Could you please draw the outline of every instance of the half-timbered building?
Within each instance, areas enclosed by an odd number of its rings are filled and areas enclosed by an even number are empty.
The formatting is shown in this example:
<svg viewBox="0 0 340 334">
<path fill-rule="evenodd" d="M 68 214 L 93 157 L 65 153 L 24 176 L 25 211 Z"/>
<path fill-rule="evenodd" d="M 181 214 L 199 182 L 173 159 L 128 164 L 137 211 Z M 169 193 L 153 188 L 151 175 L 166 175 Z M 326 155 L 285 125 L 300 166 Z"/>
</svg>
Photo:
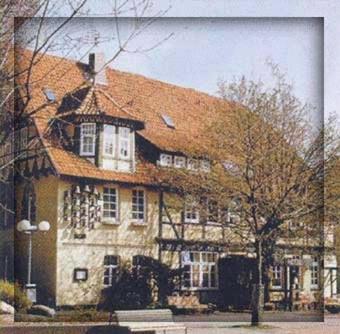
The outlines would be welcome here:
<svg viewBox="0 0 340 334">
<path fill-rule="evenodd" d="M 25 218 L 33 222 L 48 220 L 52 226 L 49 232 L 36 234 L 33 238 L 33 281 L 38 285 L 38 299 L 59 306 L 97 303 L 102 289 L 113 284 L 118 269 L 123 263 L 130 262 L 137 256 L 150 257 L 173 268 L 182 268 L 181 280 L 175 294 L 195 294 L 204 302 L 218 302 L 221 298 L 233 300 L 231 289 L 250 275 L 252 252 L 230 242 L 230 230 L 227 219 L 225 224 L 215 221 L 213 205 L 208 206 L 208 214 L 203 217 L 190 203 L 183 203 L 182 210 L 175 212 L 168 204 L 168 197 L 173 196 L 160 188 L 158 170 L 164 167 L 210 172 L 209 160 L 188 158 L 185 154 L 188 145 L 199 145 L 203 137 L 206 123 L 213 117 L 215 103 L 222 103 L 219 99 L 191 89 L 179 87 L 140 76 L 103 67 L 103 55 L 91 53 L 88 64 L 50 55 L 42 55 L 33 67 L 31 73 L 30 100 L 25 108 L 32 114 L 17 125 L 15 151 L 21 153 L 16 165 L 16 204 L 17 220 Z M 323 264 L 318 258 L 297 249 L 287 249 L 284 261 L 273 268 L 270 289 L 274 299 L 286 298 L 291 280 L 297 278 L 300 289 L 308 293 L 320 291 L 326 267 L 329 282 L 323 289 L 327 295 L 336 294 L 335 271 L 336 263 L 331 242 Z M 16 245 L 18 278 L 25 277 L 26 263 L 26 237 L 18 232 Z M 18 52 L 17 69 L 26 67 L 31 55 L 29 51 Z M 225 108 L 232 108 L 226 101 Z M 249 292 L 244 286 L 244 295 Z"/>
</svg>

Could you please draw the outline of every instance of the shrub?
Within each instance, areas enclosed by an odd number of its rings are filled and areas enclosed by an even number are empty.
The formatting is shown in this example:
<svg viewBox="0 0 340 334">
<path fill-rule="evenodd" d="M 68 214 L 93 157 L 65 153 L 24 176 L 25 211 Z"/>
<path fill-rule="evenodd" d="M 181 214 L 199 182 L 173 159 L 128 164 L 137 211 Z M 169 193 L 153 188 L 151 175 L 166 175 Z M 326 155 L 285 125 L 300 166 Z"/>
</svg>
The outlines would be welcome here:
<svg viewBox="0 0 340 334">
<path fill-rule="evenodd" d="M 15 307 L 16 310 L 20 310 L 21 311 L 29 309 L 31 307 L 32 303 L 28 298 L 25 292 L 18 283 L 16 283 L 0 280 L 0 300 L 1 300 Z"/>
<path fill-rule="evenodd" d="M 14 306 L 15 299 L 14 288 L 14 284 L 10 282 L 2 280 L 0 280 L 0 300 L 5 302 L 13 306 Z"/>
</svg>

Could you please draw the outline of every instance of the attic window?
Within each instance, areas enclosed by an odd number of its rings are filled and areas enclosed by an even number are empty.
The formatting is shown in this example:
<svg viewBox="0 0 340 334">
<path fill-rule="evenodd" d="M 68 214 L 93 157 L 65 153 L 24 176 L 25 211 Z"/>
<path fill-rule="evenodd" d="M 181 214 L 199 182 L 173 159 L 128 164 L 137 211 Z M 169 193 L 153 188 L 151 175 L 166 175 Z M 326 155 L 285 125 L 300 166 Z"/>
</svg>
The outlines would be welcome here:
<svg viewBox="0 0 340 334">
<path fill-rule="evenodd" d="M 173 119 L 169 116 L 165 114 L 161 114 L 163 115 L 161 116 L 164 122 L 167 126 L 167 127 L 172 128 L 173 128 L 174 130 L 175 126 Z"/>
<path fill-rule="evenodd" d="M 45 88 L 44 91 L 44 93 L 46 97 L 49 102 L 55 102 L 56 100 L 55 94 L 54 93 L 51 89 L 47 88 Z"/>
</svg>

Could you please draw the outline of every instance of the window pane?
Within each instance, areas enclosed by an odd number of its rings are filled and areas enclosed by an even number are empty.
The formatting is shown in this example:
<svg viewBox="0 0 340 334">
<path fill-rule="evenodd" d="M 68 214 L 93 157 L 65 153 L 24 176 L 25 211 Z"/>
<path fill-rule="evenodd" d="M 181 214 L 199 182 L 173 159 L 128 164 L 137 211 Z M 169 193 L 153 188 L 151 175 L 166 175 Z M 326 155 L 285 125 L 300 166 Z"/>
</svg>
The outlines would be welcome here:
<svg viewBox="0 0 340 334">
<path fill-rule="evenodd" d="M 103 216 L 107 218 L 117 218 L 117 190 L 114 188 L 104 188 L 103 203 Z"/>
</svg>

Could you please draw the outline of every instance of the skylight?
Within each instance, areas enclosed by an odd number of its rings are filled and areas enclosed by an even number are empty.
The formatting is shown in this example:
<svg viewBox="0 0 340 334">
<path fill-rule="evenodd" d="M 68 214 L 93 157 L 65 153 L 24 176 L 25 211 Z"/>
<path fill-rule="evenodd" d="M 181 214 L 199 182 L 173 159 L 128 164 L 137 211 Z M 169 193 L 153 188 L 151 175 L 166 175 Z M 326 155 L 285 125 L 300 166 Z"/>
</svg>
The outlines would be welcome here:
<svg viewBox="0 0 340 334">
<path fill-rule="evenodd" d="M 46 97 L 49 102 L 55 102 L 56 100 L 55 94 L 54 93 L 51 89 L 47 88 L 45 88 L 44 91 L 44 93 Z"/>
<path fill-rule="evenodd" d="M 161 115 L 164 122 L 169 128 L 175 128 L 175 125 L 173 120 L 169 115 L 163 114 Z"/>
</svg>

